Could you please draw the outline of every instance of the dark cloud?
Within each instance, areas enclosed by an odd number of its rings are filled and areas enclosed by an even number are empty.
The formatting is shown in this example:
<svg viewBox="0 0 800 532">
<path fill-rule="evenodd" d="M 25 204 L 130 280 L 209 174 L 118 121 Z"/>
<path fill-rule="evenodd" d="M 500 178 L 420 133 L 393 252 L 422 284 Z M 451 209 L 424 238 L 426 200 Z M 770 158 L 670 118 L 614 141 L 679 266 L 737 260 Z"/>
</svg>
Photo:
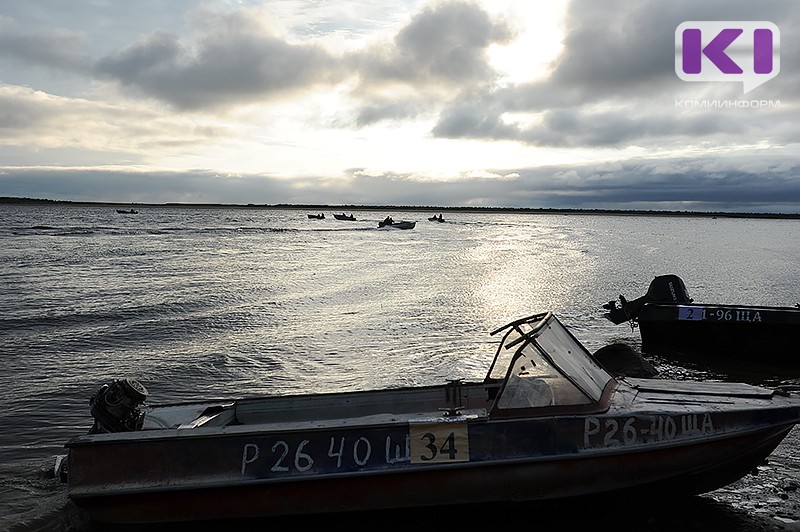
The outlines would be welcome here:
<svg viewBox="0 0 800 532">
<path fill-rule="evenodd" d="M 360 79 L 360 85 L 353 95 L 366 102 L 357 122 L 362 125 L 383 120 L 409 116 L 397 113 L 398 109 L 413 109 L 418 113 L 431 112 L 458 93 L 471 91 L 474 87 L 493 86 L 499 75 L 488 62 L 487 51 L 491 45 L 506 43 L 515 35 L 507 23 L 492 19 L 480 6 L 462 2 L 447 2 L 428 7 L 418 14 L 401 30 L 390 44 L 375 47 L 348 58 Z"/>
<path fill-rule="evenodd" d="M 705 210 L 738 210 L 752 212 L 768 204 L 786 206 L 800 202 L 800 181 L 797 177 L 800 166 L 794 162 L 783 169 L 761 160 L 752 171 L 741 168 L 749 162 L 744 158 L 729 159 L 724 162 L 717 158 L 665 159 L 635 160 L 602 166 L 579 166 L 555 172 L 551 181 L 543 184 L 548 191 L 569 197 L 571 201 L 586 205 L 606 204 L 649 205 L 657 209 L 659 205 L 702 204 L 707 206 Z"/>
<path fill-rule="evenodd" d="M 602 2 L 579 0 L 571 2 L 567 18 L 563 53 L 558 59 L 549 83 L 561 86 L 571 86 L 579 89 L 581 102 L 593 96 L 598 97 L 636 90 L 642 85 L 651 85 L 672 77 L 674 60 L 674 29 L 679 22 L 675 2 L 666 3 L 660 2 Z"/>
<path fill-rule="evenodd" d="M 517 127 L 504 123 L 500 112 L 487 106 L 482 106 L 471 100 L 450 106 L 441 113 L 439 121 L 432 131 L 435 136 L 449 138 L 465 137 L 480 138 L 490 138 L 494 140 L 517 139 L 521 134 Z"/>
<path fill-rule="evenodd" d="M 14 61 L 17 65 L 30 66 L 39 66 L 57 70 L 74 71 L 88 71 L 90 61 L 84 36 L 78 33 L 66 30 L 59 30 L 36 33 L 23 33 L 19 31 L 12 25 L 5 27 L 0 23 L 0 57 L 5 57 Z"/>
<path fill-rule="evenodd" d="M 187 109 L 230 107 L 250 102 L 267 100 L 284 95 L 291 91 L 307 89 L 319 83 L 335 83 L 341 79 L 341 63 L 319 47 L 312 45 L 294 45 L 268 33 L 265 28 L 257 24 L 243 11 L 231 14 L 215 14 L 214 20 L 207 20 L 203 35 L 192 46 L 163 31 L 153 32 L 137 43 L 118 53 L 98 61 L 96 68 L 99 74 L 136 90 L 146 96 L 164 101 L 178 108 Z"/>
<path fill-rule="evenodd" d="M 540 146 L 579 147 L 583 146 L 606 147 L 629 146 L 642 146 L 664 148 L 677 148 L 694 143 L 704 143 L 710 146 L 735 145 L 749 145 L 769 141 L 774 144 L 795 141 L 783 130 L 775 130 L 776 123 L 786 122 L 792 123 L 791 116 L 797 116 L 797 111 L 778 108 L 735 108 L 708 110 L 699 110 L 693 107 L 682 109 L 676 106 L 675 101 L 667 101 L 661 106 L 652 106 L 639 109 L 617 108 L 597 111 L 583 108 L 559 109 L 544 112 L 541 124 L 518 131 L 517 140 Z M 795 136 L 799 131 L 797 127 L 791 127 Z"/>
<path fill-rule="evenodd" d="M 791 96 L 787 99 L 765 100 L 740 96 L 703 98 L 678 92 L 674 95 L 661 95 L 655 99 L 645 95 L 640 98 L 618 99 L 563 106 L 559 105 L 535 110 L 537 118 L 529 123 L 513 123 L 505 121 L 503 103 L 485 95 L 478 97 L 474 95 L 453 102 L 441 112 L 432 132 L 435 137 L 517 141 L 537 146 L 566 148 L 595 147 L 605 148 L 635 146 L 651 149 L 673 148 L 699 143 L 712 145 L 745 146 L 766 142 L 772 145 L 794 144 L 800 136 L 800 111 Z"/>
<path fill-rule="evenodd" d="M 488 63 L 486 52 L 490 45 L 504 43 L 512 38 L 513 34 L 507 24 L 493 21 L 486 12 L 476 5 L 457 2 L 451 2 L 427 8 L 413 18 L 409 24 L 395 37 L 395 50 L 384 60 L 392 65 L 389 69 L 383 68 L 362 70 L 361 74 L 369 81 L 378 80 L 388 73 L 389 80 L 397 79 L 397 73 L 401 82 L 413 82 L 434 83 L 439 81 L 449 86 L 455 83 L 461 84 L 490 83 L 496 74 Z"/>
<path fill-rule="evenodd" d="M 361 107 L 358 111 L 356 121 L 356 125 L 360 127 L 364 126 L 385 120 L 395 120 L 399 121 L 405 119 L 414 118 L 433 109 L 430 105 L 418 100 L 391 100 L 389 101 L 375 101 L 371 104 Z"/>
</svg>

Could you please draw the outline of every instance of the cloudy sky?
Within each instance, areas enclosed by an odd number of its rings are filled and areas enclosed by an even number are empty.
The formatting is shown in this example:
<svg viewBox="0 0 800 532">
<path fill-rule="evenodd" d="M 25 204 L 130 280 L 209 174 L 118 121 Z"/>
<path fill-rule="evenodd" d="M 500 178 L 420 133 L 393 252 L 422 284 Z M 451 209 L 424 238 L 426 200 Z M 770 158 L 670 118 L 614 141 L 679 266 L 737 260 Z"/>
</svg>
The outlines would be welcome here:
<svg viewBox="0 0 800 532">
<path fill-rule="evenodd" d="M 585 0 L 533 2 L 523 0 L 447 1 L 409 0 L 138 0 L 3 0 L 0 10 L 0 195 L 81 201 L 222 203 L 483 206 L 775 212 L 800 212 L 800 43 L 800 2 L 721 0 Z M 779 74 L 745 94 L 741 81 L 683 81 L 676 73 L 676 28 L 684 21 L 772 21 L 780 31 Z"/>
</svg>

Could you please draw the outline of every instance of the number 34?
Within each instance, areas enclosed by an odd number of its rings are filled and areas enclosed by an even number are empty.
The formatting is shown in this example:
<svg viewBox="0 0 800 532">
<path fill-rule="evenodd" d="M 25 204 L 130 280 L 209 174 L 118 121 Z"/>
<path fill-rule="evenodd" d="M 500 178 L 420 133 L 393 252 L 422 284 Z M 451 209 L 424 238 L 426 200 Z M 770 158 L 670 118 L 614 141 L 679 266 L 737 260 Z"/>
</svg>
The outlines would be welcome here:
<svg viewBox="0 0 800 532">
<path fill-rule="evenodd" d="M 469 461 L 468 431 L 466 423 L 428 423 L 411 426 L 411 463 L 444 463 Z"/>
</svg>

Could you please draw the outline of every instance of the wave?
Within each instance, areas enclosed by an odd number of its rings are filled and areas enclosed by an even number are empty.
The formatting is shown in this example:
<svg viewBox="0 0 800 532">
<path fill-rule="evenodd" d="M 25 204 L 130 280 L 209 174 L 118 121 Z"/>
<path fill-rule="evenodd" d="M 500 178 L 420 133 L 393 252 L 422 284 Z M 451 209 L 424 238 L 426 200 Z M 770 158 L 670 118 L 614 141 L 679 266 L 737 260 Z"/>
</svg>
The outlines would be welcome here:
<svg viewBox="0 0 800 532">
<path fill-rule="evenodd" d="M 11 229 L 6 235 L 18 237 L 44 236 L 57 237 L 100 236 L 133 236 L 192 235 L 218 235 L 223 236 L 257 234 L 288 233 L 348 232 L 373 230 L 378 227 L 305 228 L 301 227 L 217 227 L 195 228 L 172 227 L 156 228 L 151 227 L 139 228 L 116 228 L 78 227 L 62 228 L 50 226 L 30 226 L 32 227 Z"/>
<path fill-rule="evenodd" d="M 184 316 L 210 306 L 199 302 L 189 303 L 172 303 L 166 302 L 150 306 L 142 306 L 125 308 L 88 310 L 80 312 L 68 312 L 50 311 L 46 313 L 20 317 L 6 317 L 0 318 L 0 333 L 13 331 L 19 333 L 21 329 L 35 330 L 50 329 L 57 329 L 67 327 L 79 327 L 89 325 L 96 326 L 102 324 L 117 324 L 135 321 L 146 321 L 157 318 L 162 319 L 169 316 L 180 315 Z"/>
</svg>

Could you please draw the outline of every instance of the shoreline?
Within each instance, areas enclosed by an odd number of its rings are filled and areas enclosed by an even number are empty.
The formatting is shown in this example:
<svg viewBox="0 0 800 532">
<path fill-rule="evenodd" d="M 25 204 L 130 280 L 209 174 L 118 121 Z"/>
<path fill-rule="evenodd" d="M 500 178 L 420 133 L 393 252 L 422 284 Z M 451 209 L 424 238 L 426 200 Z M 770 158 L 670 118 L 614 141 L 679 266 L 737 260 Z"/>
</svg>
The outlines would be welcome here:
<svg viewBox="0 0 800 532">
<path fill-rule="evenodd" d="M 397 210 L 417 212 L 449 212 L 537 214 L 570 215 L 656 216 L 663 217 L 680 217 L 782 219 L 795 220 L 800 219 L 800 213 L 766 213 L 682 211 L 595 209 L 571 209 L 504 207 L 457 207 L 401 205 L 309 204 L 257 204 L 197 203 L 168 202 L 164 203 L 116 202 L 97 202 L 9 197 L 0 197 L 0 205 L 57 205 L 72 206 L 157 208 L 200 208 L 250 209 L 254 210 L 269 209 L 279 209 L 308 210 L 316 212 L 324 210 L 337 212 L 358 211 L 386 211 Z"/>
</svg>

